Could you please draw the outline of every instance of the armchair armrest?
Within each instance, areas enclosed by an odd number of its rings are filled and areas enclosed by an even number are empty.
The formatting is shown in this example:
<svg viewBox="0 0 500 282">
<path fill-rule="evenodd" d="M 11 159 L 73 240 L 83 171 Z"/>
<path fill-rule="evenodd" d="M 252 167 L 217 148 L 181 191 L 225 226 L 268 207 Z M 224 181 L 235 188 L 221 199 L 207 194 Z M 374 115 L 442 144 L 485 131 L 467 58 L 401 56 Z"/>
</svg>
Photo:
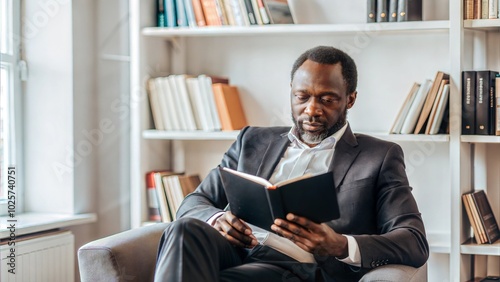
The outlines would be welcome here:
<svg viewBox="0 0 500 282">
<path fill-rule="evenodd" d="M 126 231 L 91 242 L 81 247 L 78 251 L 78 259 L 81 281 L 153 281 L 156 261 L 156 254 L 160 238 L 167 224 L 163 223 L 159 223 L 138 228 Z"/>
<path fill-rule="evenodd" d="M 366 282 L 379 281 L 390 282 L 392 281 L 397 282 L 401 281 L 414 282 L 422 282 L 427 281 L 427 265 L 425 264 L 419 268 L 415 268 L 410 266 L 402 265 L 387 265 L 375 268 L 363 276 L 360 282 Z"/>
</svg>

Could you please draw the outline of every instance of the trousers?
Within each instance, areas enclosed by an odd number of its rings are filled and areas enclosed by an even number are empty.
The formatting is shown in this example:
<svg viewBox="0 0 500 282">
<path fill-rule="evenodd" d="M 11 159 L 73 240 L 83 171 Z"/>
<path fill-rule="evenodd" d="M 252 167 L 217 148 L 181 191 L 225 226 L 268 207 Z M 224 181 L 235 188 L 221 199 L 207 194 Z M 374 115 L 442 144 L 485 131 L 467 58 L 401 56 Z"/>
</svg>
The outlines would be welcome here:
<svg viewBox="0 0 500 282">
<path fill-rule="evenodd" d="M 205 222 L 191 218 L 181 218 L 168 225 L 162 236 L 159 248 L 155 273 L 155 281 L 205 281 L 209 282 L 224 281 L 244 282 L 249 281 L 268 282 L 277 281 L 283 282 L 318 281 L 316 274 L 318 269 L 316 264 L 300 263 L 289 257 L 267 246 L 259 245 L 250 250 L 233 246 L 216 230 Z"/>
</svg>

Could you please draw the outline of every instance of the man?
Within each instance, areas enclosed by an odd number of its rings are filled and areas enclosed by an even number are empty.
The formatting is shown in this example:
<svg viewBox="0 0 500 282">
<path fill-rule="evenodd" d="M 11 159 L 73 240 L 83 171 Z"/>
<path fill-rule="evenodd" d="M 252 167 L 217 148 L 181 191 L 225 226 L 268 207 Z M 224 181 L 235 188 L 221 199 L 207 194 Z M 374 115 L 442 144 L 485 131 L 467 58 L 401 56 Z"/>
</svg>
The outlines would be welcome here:
<svg viewBox="0 0 500 282">
<path fill-rule="evenodd" d="M 161 241 L 155 277 L 156 281 L 356 281 L 371 269 L 384 264 L 403 264 L 415 267 L 423 266 L 429 256 L 423 223 L 406 176 L 402 149 L 398 145 L 359 134 L 353 134 L 346 120 L 347 112 L 356 102 L 357 71 L 354 61 L 345 53 L 332 47 L 320 46 L 307 51 L 296 60 L 291 73 L 291 103 L 293 127 L 246 128 L 242 130 L 236 141 L 225 154 L 220 165 L 263 177 L 275 182 L 307 173 L 319 174 L 332 170 L 340 209 L 340 219 L 318 224 L 300 216 L 289 214 L 284 218 L 275 220 L 271 228 L 276 234 L 266 232 L 239 219 L 224 209 L 228 205 L 217 168 L 212 170 L 195 192 L 186 197 L 178 211 L 179 219 L 167 227 Z"/>
</svg>

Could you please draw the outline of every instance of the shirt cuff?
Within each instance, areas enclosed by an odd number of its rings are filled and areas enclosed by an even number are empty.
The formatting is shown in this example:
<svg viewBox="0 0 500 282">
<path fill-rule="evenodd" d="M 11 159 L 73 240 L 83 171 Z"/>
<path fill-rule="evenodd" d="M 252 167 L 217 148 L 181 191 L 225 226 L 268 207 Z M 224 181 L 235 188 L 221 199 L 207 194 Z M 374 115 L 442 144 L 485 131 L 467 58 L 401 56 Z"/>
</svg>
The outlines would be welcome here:
<svg viewBox="0 0 500 282">
<path fill-rule="evenodd" d="M 225 213 L 223 212 L 219 212 L 215 214 L 206 221 L 209 225 L 214 226 L 215 222 L 217 219 L 218 218 L 223 214 Z"/>
<path fill-rule="evenodd" d="M 361 257 L 359 249 L 357 242 L 354 238 L 354 237 L 347 235 L 342 235 L 347 238 L 348 242 L 348 255 L 347 257 L 343 259 L 339 259 L 339 261 L 343 262 L 350 265 L 358 267 L 361 267 Z"/>
</svg>

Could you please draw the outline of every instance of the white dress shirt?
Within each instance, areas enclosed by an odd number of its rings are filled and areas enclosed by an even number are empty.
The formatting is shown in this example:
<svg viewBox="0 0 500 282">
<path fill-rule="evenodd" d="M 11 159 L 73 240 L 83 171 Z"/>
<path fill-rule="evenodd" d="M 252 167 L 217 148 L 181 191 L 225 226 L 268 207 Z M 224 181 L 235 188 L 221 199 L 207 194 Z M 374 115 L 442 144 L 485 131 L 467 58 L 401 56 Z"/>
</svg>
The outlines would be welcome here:
<svg viewBox="0 0 500 282">
<path fill-rule="evenodd" d="M 310 173 L 314 175 L 321 174 L 327 172 L 331 164 L 336 143 L 343 135 L 347 127 L 347 122 L 346 125 L 314 147 L 310 147 L 299 139 L 296 127 L 292 127 L 288 135 L 291 142 L 289 146 L 274 171 L 270 179 L 271 184 L 284 180 Z M 250 225 L 253 233 L 259 243 L 273 248 L 301 262 L 309 263 L 315 262 L 313 254 L 305 251 L 288 239 L 255 226 Z M 361 259 L 359 249 L 356 241 L 352 236 L 344 235 L 348 241 L 348 248 L 349 252 L 348 257 L 340 260 L 345 263 L 355 266 L 360 266 Z M 219 217 L 222 213 L 218 213 L 210 218 L 207 222 L 213 225 L 215 219 Z"/>
</svg>

